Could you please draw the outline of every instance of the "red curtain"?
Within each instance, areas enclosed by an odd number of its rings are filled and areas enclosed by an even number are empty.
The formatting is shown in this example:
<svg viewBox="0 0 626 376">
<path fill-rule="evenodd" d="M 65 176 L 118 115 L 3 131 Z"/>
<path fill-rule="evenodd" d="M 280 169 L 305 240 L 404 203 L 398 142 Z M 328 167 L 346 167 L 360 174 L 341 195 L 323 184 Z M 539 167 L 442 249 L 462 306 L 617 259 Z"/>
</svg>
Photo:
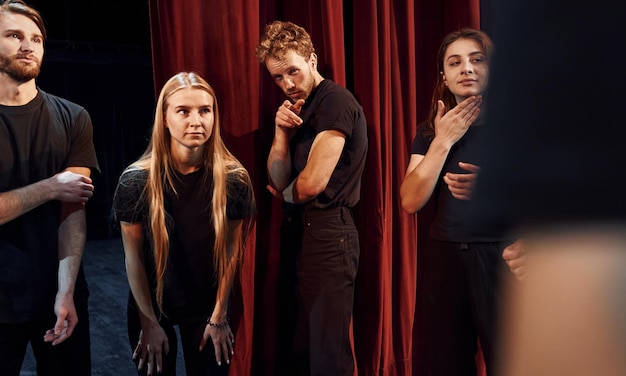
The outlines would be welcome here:
<svg viewBox="0 0 626 376">
<path fill-rule="evenodd" d="M 421 234 L 429 213 L 417 216 L 405 214 L 399 204 L 399 189 L 408 160 L 417 122 L 426 116 L 436 72 L 435 54 L 444 34 L 463 26 L 479 27 L 479 0 L 304 0 L 300 1 L 274 0 L 150 0 L 154 75 L 157 92 L 166 79 L 180 70 L 193 70 L 203 75 L 216 90 L 222 119 L 223 136 L 227 145 L 252 174 L 258 206 L 256 229 L 249 240 L 233 309 L 237 328 L 235 356 L 231 369 L 231 375 L 272 375 L 277 360 L 275 331 L 277 306 L 278 238 L 282 206 L 264 189 L 267 182 L 265 163 L 273 135 L 273 117 L 283 97 L 261 64 L 254 58 L 254 49 L 266 24 L 275 19 L 290 20 L 306 28 L 311 35 L 319 57 L 321 75 L 349 88 L 362 104 L 368 123 L 369 148 L 360 204 L 356 208 L 357 225 L 361 235 L 361 254 L 354 313 L 354 347 L 359 375 L 411 375 L 420 373 L 419 316 L 415 315 L 420 295 L 417 288 L 419 276 L 418 229 Z"/>
</svg>

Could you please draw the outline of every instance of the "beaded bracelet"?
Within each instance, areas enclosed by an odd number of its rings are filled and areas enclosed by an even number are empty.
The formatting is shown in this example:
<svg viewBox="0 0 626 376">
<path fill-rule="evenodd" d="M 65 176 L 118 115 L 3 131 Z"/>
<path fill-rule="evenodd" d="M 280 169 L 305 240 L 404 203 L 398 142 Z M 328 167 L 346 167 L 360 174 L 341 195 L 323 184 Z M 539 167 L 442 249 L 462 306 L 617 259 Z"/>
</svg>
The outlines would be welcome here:
<svg viewBox="0 0 626 376">
<path fill-rule="evenodd" d="M 225 327 L 229 325 L 229 319 L 227 316 L 226 319 L 224 322 L 220 323 L 214 323 L 210 321 L 210 318 L 207 319 L 206 323 L 211 327 L 218 328 L 220 329 Z"/>
</svg>

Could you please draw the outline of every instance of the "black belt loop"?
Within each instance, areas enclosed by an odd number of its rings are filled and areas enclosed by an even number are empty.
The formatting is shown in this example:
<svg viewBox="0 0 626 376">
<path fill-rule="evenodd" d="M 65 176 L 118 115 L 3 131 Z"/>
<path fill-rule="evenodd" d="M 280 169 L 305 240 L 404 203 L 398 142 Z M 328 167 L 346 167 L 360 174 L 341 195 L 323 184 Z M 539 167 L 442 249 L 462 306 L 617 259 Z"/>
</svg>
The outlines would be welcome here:
<svg viewBox="0 0 626 376">
<path fill-rule="evenodd" d="M 347 223 L 354 218 L 352 208 L 348 207 L 341 207 L 341 217 L 343 222 L 346 223 Z"/>
<path fill-rule="evenodd" d="M 462 250 L 469 250 L 469 244 L 467 243 L 459 243 L 459 249 Z"/>
</svg>

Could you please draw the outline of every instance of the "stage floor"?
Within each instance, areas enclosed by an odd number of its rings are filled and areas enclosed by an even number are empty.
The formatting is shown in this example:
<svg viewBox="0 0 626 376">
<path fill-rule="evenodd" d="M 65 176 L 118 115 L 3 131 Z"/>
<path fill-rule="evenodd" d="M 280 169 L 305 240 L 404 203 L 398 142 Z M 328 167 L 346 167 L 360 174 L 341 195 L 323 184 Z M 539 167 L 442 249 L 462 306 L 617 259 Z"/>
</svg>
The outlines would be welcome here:
<svg viewBox="0 0 626 376">
<path fill-rule="evenodd" d="M 124 257 L 121 239 L 108 239 L 87 241 L 83 259 L 86 276 L 90 292 L 89 306 L 90 316 L 92 367 L 92 376 L 132 375 L 136 374 L 132 360 L 132 355 L 127 337 L 126 324 L 126 306 L 129 289 L 125 272 Z M 34 359 L 29 349 L 21 371 L 20 376 L 29 376 L 36 375 Z M 179 375 L 185 375 L 184 365 L 179 347 L 177 366 Z"/>
</svg>

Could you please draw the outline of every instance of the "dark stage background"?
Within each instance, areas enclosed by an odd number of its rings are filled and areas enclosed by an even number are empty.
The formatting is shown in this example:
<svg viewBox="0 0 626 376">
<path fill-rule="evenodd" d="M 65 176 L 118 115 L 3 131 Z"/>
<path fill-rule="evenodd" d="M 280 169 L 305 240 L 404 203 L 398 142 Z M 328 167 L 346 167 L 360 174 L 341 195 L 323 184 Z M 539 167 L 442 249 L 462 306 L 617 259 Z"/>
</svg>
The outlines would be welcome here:
<svg viewBox="0 0 626 376">
<path fill-rule="evenodd" d="M 119 235 L 109 220 L 111 199 L 116 182 L 123 168 L 140 155 L 147 143 L 155 99 L 152 68 L 148 3 L 143 1 L 131 1 L 123 3 L 60 0 L 56 1 L 33 1 L 27 2 L 42 12 L 48 33 L 41 75 L 37 81 L 40 89 L 67 98 L 85 107 L 90 113 L 94 127 L 94 141 L 102 173 L 93 177 L 96 190 L 93 199 L 88 202 L 88 239 L 103 239 Z"/>
<path fill-rule="evenodd" d="M 419 244 L 427 228 L 430 215 L 426 209 L 419 217 L 405 214 L 399 206 L 398 191 L 406 167 L 416 123 L 425 118 L 436 73 L 436 50 L 444 34 L 463 26 L 481 27 L 490 32 L 490 10 L 496 0 L 307 0 L 298 2 L 277 0 L 218 0 L 98 2 L 79 0 L 36 0 L 28 2 L 43 13 L 48 33 L 42 72 L 37 84 L 44 90 L 69 99 L 87 108 L 94 123 L 94 140 L 102 173 L 94 178 L 97 192 L 88 205 L 88 240 L 111 239 L 120 236 L 110 221 L 110 204 L 120 172 L 145 149 L 153 117 L 156 88 L 178 70 L 197 70 L 216 88 L 221 112 L 225 142 L 250 171 L 254 181 L 259 210 L 255 237 L 248 245 L 235 312 L 239 312 L 238 359 L 230 374 L 272 375 L 276 366 L 276 291 L 278 262 L 278 227 L 281 219 L 280 204 L 266 192 L 265 160 L 273 134 L 273 115 L 282 97 L 263 67 L 256 62 L 253 51 L 265 24 L 275 19 L 288 19 L 304 26 L 311 34 L 317 50 L 322 74 L 351 89 L 362 103 L 368 120 L 369 150 L 361 202 L 356 211 L 361 237 L 362 250 L 355 305 L 355 352 L 360 375 L 420 375 L 423 344 L 419 337 Z"/>
</svg>

